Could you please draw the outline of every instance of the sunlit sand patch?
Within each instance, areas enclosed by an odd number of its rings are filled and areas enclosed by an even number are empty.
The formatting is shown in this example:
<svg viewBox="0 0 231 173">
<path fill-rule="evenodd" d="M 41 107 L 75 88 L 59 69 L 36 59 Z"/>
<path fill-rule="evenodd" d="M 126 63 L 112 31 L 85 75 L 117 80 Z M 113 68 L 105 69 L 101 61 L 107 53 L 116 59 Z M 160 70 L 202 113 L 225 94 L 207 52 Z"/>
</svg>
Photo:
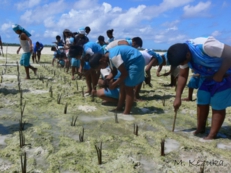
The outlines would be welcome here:
<svg viewBox="0 0 231 173">
<path fill-rule="evenodd" d="M 81 105 L 77 107 L 77 109 L 85 112 L 91 112 L 96 110 L 98 109 L 94 106 L 82 105 Z"/>
<path fill-rule="evenodd" d="M 6 171 L 7 170 L 11 168 L 12 166 L 12 164 L 8 161 L 4 160 L 0 158 L 0 172 Z"/>
<path fill-rule="evenodd" d="M 121 114 L 117 114 L 119 120 L 120 119 L 128 121 L 132 121 L 136 119 L 131 115 Z"/>
<path fill-rule="evenodd" d="M 231 143 L 227 144 L 218 143 L 217 146 L 217 148 L 223 149 L 227 149 L 231 150 Z"/>
<path fill-rule="evenodd" d="M 28 90 L 30 91 L 25 93 L 36 94 L 41 94 L 48 93 L 50 91 L 42 90 Z"/>
<path fill-rule="evenodd" d="M 172 139 L 165 139 L 165 153 L 169 153 L 176 150 L 180 147 L 180 142 L 179 144 L 176 140 Z"/>
<path fill-rule="evenodd" d="M 79 118 L 81 121 L 87 122 L 98 121 L 110 119 L 115 117 L 106 116 L 102 117 L 93 117 L 87 116 L 83 116 Z"/>
<path fill-rule="evenodd" d="M 0 145 L 6 145 L 5 140 L 10 137 L 9 135 L 5 135 L 1 136 L 0 134 Z"/>
<path fill-rule="evenodd" d="M 17 79 L 17 76 L 15 75 L 3 75 L 3 79 Z"/>
</svg>

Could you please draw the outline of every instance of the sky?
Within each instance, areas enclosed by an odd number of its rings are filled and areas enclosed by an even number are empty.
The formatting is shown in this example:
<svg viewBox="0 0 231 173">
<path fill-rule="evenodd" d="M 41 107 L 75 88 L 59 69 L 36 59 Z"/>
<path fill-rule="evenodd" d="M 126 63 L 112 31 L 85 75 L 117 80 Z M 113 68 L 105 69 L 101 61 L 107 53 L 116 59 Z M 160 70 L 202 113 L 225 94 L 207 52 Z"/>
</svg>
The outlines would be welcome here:
<svg viewBox="0 0 231 173">
<path fill-rule="evenodd" d="M 103 35 L 107 41 L 106 31 L 110 29 L 114 29 L 114 35 L 115 39 L 131 38 L 139 36 L 143 41 L 143 48 L 158 49 L 166 50 L 170 46 L 175 43 L 180 43 L 193 38 L 204 36 L 213 36 L 220 41 L 226 44 L 231 45 L 230 9 L 231 5 L 231 0 L 140 0 L 16 0 L 0 0 L 0 34 L 4 43 L 19 43 L 18 36 L 12 31 L 12 24 L 18 24 L 22 26 L 32 34 L 31 38 L 33 42 L 39 41 L 44 44 L 52 44 L 55 40 L 55 35 L 62 35 L 63 29 L 68 29 L 74 32 L 78 31 L 78 28 L 88 26 L 92 29 L 88 36 L 91 41 L 97 41 L 98 35 Z"/>
</svg>

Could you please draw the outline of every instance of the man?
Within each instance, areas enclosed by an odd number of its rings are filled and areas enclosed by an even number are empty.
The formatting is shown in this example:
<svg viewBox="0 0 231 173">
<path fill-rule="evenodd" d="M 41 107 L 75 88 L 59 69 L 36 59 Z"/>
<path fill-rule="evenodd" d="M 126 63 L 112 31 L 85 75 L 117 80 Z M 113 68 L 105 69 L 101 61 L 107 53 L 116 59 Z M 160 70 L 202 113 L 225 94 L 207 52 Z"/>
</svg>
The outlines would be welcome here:
<svg viewBox="0 0 231 173">
<path fill-rule="evenodd" d="M 171 46 L 168 50 L 167 54 L 170 65 L 176 66 L 180 65 L 180 73 L 178 79 L 178 87 L 177 87 L 175 100 L 173 104 L 175 111 L 177 111 L 181 104 L 181 96 L 184 88 L 186 84 L 189 72 L 190 67 L 195 73 L 200 75 L 199 87 L 197 95 L 197 128 L 194 134 L 205 133 L 206 121 L 208 116 L 209 110 L 209 106 L 213 107 L 212 108 L 212 120 L 211 127 L 210 131 L 208 135 L 205 139 L 214 139 L 222 125 L 225 118 L 226 112 L 227 107 L 231 106 L 231 47 L 219 41 L 212 37 L 205 38 L 201 37 L 195 39 L 187 41 L 184 43 L 178 43 Z"/>
<path fill-rule="evenodd" d="M 38 42 L 37 41 L 34 45 L 33 50 L 32 60 L 34 64 L 34 61 L 36 61 L 36 63 L 40 63 L 40 61 L 41 51 L 42 51 L 44 46 L 43 45 L 42 43 Z M 37 54 L 38 59 L 37 61 L 36 56 Z"/>
<path fill-rule="evenodd" d="M 20 46 L 17 51 L 17 55 L 22 47 L 23 51 L 23 53 L 20 60 L 20 65 L 24 66 L 25 67 L 26 75 L 26 79 L 30 79 L 29 70 L 31 68 L 36 76 L 37 69 L 30 65 L 30 58 L 32 50 L 32 42 L 30 38 L 28 38 L 32 35 L 29 32 L 19 25 L 15 24 L 12 27 L 15 32 L 15 33 L 19 35 L 20 45 Z"/>
</svg>

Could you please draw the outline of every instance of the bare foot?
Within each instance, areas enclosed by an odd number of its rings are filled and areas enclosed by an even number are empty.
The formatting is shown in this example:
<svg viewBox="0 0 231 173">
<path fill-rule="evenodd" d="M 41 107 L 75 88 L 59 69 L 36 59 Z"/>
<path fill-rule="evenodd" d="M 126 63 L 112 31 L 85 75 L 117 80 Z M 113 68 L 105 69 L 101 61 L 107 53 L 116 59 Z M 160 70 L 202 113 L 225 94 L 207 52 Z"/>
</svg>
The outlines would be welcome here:
<svg viewBox="0 0 231 173">
<path fill-rule="evenodd" d="M 26 77 L 25 80 L 31 79 L 30 78 L 30 77 Z"/>
<path fill-rule="evenodd" d="M 134 102 L 140 102 L 145 101 L 139 98 L 135 97 L 134 100 Z"/>
<path fill-rule="evenodd" d="M 205 129 L 197 129 L 197 130 L 192 133 L 195 135 L 195 136 L 201 134 L 205 133 Z"/>
<path fill-rule="evenodd" d="M 34 70 L 34 75 L 37 75 L 37 68 L 34 68 L 33 72 Z"/>
<path fill-rule="evenodd" d="M 216 136 L 208 136 L 202 139 L 206 140 L 212 140 L 216 138 Z"/>
<path fill-rule="evenodd" d="M 183 98 L 185 99 L 181 99 L 184 101 L 193 101 L 192 98 Z"/>
<path fill-rule="evenodd" d="M 89 95 L 92 91 L 91 90 L 87 90 L 86 92 L 85 90 L 85 93 L 89 93 Z"/>
<path fill-rule="evenodd" d="M 72 76 L 72 80 L 75 80 L 75 78 L 76 77 Z"/>
</svg>

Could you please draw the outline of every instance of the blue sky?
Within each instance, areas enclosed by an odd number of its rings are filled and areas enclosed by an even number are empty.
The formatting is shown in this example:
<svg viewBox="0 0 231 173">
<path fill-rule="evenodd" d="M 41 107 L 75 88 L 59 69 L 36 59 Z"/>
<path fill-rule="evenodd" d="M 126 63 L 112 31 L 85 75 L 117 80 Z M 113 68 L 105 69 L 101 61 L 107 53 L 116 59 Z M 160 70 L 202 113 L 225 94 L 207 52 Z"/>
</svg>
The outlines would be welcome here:
<svg viewBox="0 0 231 173">
<path fill-rule="evenodd" d="M 3 42 L 14 43 L 18 43 L 18 38 L 11 28 L 14 23 L 19 24 L 28 30 L 32 34 L 31 38 L 33 42 L 39 41 L 45 44 L 50 44 L 55 40 L 55 35 L 61 35 L 63 30 L 67 28 L 74 32 L 80 27 L 85 26 L 91 26 L 91 32 L 88 37 L 92 41 L 96 41 L 98 36 L 103 35 L 107 40 L 106 31 L 109 29 L 114 29 L 114 37 L 118 39 L 129 37 L 134 37 L 138 36 L 143 38 L 143 48 L 166 49 L 171 45 L 178 42 L 184 42 L 185 40 L 202 36 L 213 36 L 222 42 L 231 45 L 230 9 L 231 5 L 231 1 L 225 0 L 146 0 L 74 0 L 0 0 L 0 32 Z"/>
</svg>

